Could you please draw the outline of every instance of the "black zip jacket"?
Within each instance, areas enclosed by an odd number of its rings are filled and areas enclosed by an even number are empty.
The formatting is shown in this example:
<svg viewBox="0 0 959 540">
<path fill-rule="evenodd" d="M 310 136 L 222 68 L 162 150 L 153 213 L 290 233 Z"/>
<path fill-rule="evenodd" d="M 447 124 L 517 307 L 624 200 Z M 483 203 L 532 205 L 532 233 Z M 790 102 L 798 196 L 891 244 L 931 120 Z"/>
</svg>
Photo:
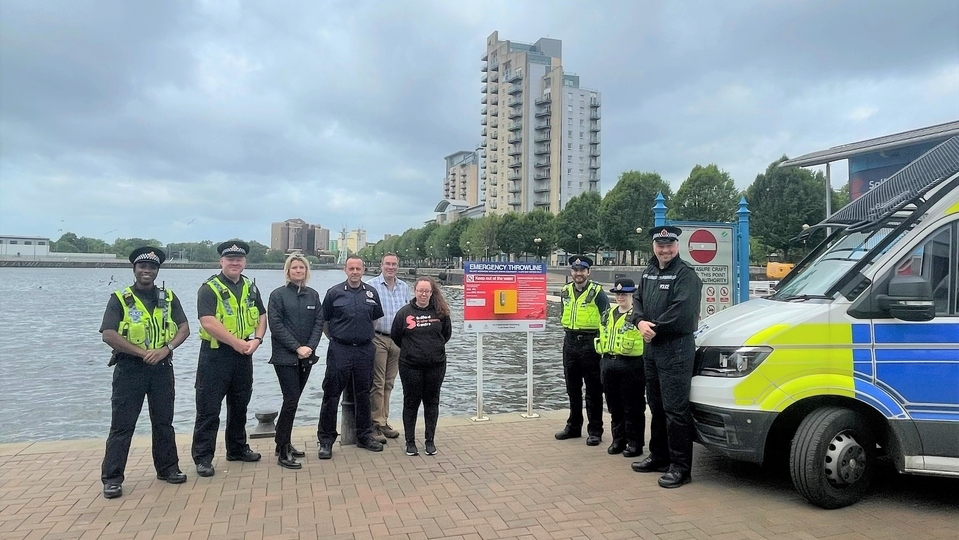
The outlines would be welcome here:
<svg viewBox="0 0 959 540">
<path fill-rule="evenodd" d="M 654 330 L 656 335 L 651 343 L 656 344 L 685 335 L 691 335 L 696 331 L 699 322 L 702 282 L 692 267 L 677 256 L 665 268 L 660 269 L 656 259 L 645 269 L 634 298 L 633 316 L 632 321 L 635 325 L 644 320 L 655 324 Z"/>
<path fill-rule="evenodd" d="M 278 365 L 295 366 L 299 364 L 296 349 L 302 346 L 306 346 L 312 349 L 314 353 L 309 360 L 314 363 L 317 359 L 315 351 L 322 335 L 323 319 L 319 293 L 310 287 L 299 288 L 295 283 L 290 283 L 276 289 L 270 294 L 267 317 L 271 333 L 272 353 L 270 363 Z"/>
<path fill-rule="evenodd" d="M 451 339 L 452 331 L 451 319 L 448 315 L 440 316 L 437 312 L 432 299 L 426 308 L 417 307 L 415 299 L 398 311 L 393 321 L 391 329 L 391 338 L 400 349 L 399 364 L 410 367 L 418 367 L 441 364 L 446 362 L 445 344 Z"/>
</svg>

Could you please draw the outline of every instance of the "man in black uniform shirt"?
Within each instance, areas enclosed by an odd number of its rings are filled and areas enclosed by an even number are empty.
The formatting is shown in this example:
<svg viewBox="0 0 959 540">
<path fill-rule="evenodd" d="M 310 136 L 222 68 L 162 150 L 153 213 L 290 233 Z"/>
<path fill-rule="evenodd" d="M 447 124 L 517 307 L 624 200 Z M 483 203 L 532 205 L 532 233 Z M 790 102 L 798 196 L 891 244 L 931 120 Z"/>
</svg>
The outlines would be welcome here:
<svg viewBox="0 0 959 540">
<path fill-rule="evenodd" d="M 250 248 L 246 242 L 235 240 L 222 243 L 217 248 L 220 257 L 221 273 L 208 279 L 198 290 L 197 308 L 201 329 L 201 342 L 195 383 L 197 412 L 191 453 L 199 476 L 209 477 L 215 473 L 212 463 L 215 450 L 221 405 L 225 396 L 227 409 L 225 440 L 227 461 L 257 462 L 261 456 L 249 448 L 246 434 L 247 408 L 252 395 L 253 373 L 252 356 L 262 342 L 266 329 L 266 310 L 254 282 L 242 274 Z"/>
<path fill-rule="evenodd" d="M 635 294 L 633 321 L 647 343 L 644 352 L 648 404 L 652 414 L 649 457 L 632 464 L 633 470 L 639 472 L 665 472 L 658 484 L 665 488 L 679 487 L 691 481 L 693 426 L 689 399 L 695 352 L 694 333 L 698 326 L 702 284 L 694 269 L 679 257 L 678 239 L 682 232 L 677 226 L 654 227 L 651 233 L 655 258 L 644 271 L 640 287 Z"/>
<path fill-rule="evenodd" d="M 336 421 L 340 397 L 347 384 L 352 382 L 355 407 L 355 423 L 357 446 L 376 452 L 383 451 L 383 445 L 373 438 L 372 429 L 370 390 L 372 386 L 375 351 L 373 343 L 374 331 L 373 321 L 384 316 L 378 293 L 375 288 L 362 282 L 364 263 L 359 257 L 352 256 L 347 259 L 345 269 L 347 280 L 328 289 L 322 304 L 325 332 L 330 341 L 327 353 L 325 377 L 322 386 L 324 392 L 321 405 L 317 437 L 319 459 L 330 459 L 332 455 L 332 445 L 337 436 Z"/>
<path fill-rule="evenodd" d="M 172 423 L 175 391 L 175 383 L 171 352 L 189 336 L 190 329 L 179 299 L 169 290 L 156 288 L 155 282 L 160 266 L 165 259 L 165 253 L 157 248 L 146 246 L 135 249 L 130 256 L 135 278 L 135 284 L 110 296 L 101 325 L 102 340 L 114 350 L 110 365 L 114 365 L 111 426 L 102 467 L 103 494 L 106 499 L 120 497 L 130 445 L 145 396 L 147 397 L 153 436 L 152 455 L 158 479 L 175 484 L 186 482 L 186 475 L 180 472 Z"/>
</svg>

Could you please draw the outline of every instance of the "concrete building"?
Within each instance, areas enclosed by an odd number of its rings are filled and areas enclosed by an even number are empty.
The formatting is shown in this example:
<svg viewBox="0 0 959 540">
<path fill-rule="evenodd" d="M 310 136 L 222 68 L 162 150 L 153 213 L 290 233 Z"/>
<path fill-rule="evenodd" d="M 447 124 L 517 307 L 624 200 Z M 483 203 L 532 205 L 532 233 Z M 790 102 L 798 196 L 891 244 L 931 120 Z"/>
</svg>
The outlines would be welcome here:
<svg viewBox="0 0 959 540">
<path fill-rule="evenodd" d="M 598 91 L 581 88 L 579 76 L 564 71 L 562 64 L 562 41 L 543 37 L 532 44 L 500 40 L 496 31 L 488 37 L 482 60 L 481 133 L 479 175 L 480 200 L 485 199 L 486 214 L 502 214 L 512 211 L 524 213 L 540 207 L 555 214 L 564 208 L 570 198 L 588 191 L 600 191 L 601 96 Z"/>
<path fill-rule="evenodd" d="M 298 251 L 308 254 L 314 255 L 328 250 L 330 231 L 318 225 L 312 225 L 299 218 L 295 218 L 280 222 L 273 222 L 271 226 L 271 237 L 270 248 L 288 253 Z"/>
<path fill-rule="evenodd" d="M 50 254 L 50 248 L 51 240 L 45 237 L 0 235 L 0 256 L 28 258 L 44 257 Z"/>
<path fill-rule="evenodd" d="M 367 245 L 366 232 L 364 229 L 355 229 L 346 233 L 345 238 L 345 246 L 350 253 L 354 254 Z"/>
<path fill-rule="evenodd" d="M 443 186 L 443 199 L 462 202 L 469 206 L 476 206 L 481 200 L 481 193 L 479 187 L 479 162 L 476 152 L 468 151 L 460 151 L 445 157 L 446 171 Z"/>
</svg>

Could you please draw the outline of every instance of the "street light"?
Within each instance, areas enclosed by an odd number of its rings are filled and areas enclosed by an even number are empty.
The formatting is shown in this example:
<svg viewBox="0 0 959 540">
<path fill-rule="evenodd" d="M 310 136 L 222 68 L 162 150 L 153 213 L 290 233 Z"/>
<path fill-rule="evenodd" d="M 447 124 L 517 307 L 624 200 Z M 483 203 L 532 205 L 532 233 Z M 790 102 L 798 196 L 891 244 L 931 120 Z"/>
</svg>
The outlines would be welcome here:
<svg viewBox="0 0 959 540">
<path fill-rule="evenodd" d="M 635 231 L 636 231 L 637 235 L 640 236 L 642 235 L 643 229 L 642 227 L 637 227 Z M 639 245 L 642 245 L 642 240 L 640 237 Z M 641 265 L 641 260 L 639 261 L 634 261 L 634 265 L 636 262 L 640 262 Z M 634 259 L 636 258 L 635 255 L 635 251 L 634 254 Z"/>
<path fill-rule="evenodd" d="M 582 233 L 578 233 L 577 235 L 578 243 L 578 254 L 582 255 L 582 247 L 581 247 L 583 235 Z"/>
<path fill-rule="evenodd" d="M 471 241 L 468 240 L 466 243 L 467 249 L 467 255 L 470 260 L 471 258 Z"/>
<path fill-rule="evenodd" d="M 447 264 L 451 264 L 452 263 L 452 259 L 450 249 L 450 245 L 448 242 L 446 245 L 446 254 Z"/>
<path fill-rule="evenodd" d="M 542 241 L 542 239 L 538 237 L 533 239 L 534 242 L 536 247 L 537 259 L 541 262 L 542 260 L 540 254 L 540 244 Z"/>
</svg>

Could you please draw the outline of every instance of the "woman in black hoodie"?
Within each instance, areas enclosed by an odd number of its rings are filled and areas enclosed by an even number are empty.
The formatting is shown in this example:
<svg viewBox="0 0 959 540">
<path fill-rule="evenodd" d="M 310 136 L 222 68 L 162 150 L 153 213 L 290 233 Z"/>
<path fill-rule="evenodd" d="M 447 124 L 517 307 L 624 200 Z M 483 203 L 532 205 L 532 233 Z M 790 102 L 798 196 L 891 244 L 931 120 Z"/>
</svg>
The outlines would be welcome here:
<svg viewBox="0 0 959 540">
<path fill-rule="evenodd" d="M 407 446 L 406 453 L 410 456 L 419 455 L 415 440 L 415 426 L 420 403 L 423 404 L 425 424 L 425 453 L 432 456 L 437 452 L 434 442 L 435 431 L 439 413 L 439 395 L 446 371 L 446 358 L 445 345 L 451 337 L 452 329 L 449 307 L 435 281 L 429 277 L 420 277 L 414 283 L 414 299 L 398 311 L 392 323 L 391 338 L 400 348 L 399 373 L 403 388 L 403 420 Z"/>
<path fill-rule="evenodd" d="M 278 288 L 271 293 L 268 306 L 268 321 L 271 332 L 272 354 L 270 361 L 274 366 L 283 397 L 283 402 L 277 423 L 275 435 L 276 451 L 279 465 L 285 468 L 298 469 L 303 465 L 294 458 L 305 456 L 303 452 L 294 448 L 291 443 L 291 433 L 299 399 L 317 358 L 315 350 L 321 338 L 323 326 L 321 302 L 318 292 L 306 284 L 310 277 L 309 261 L 302 254 L 294 253 L 287 258 L 284 267 L 286 285 Z"/>
</svg>

